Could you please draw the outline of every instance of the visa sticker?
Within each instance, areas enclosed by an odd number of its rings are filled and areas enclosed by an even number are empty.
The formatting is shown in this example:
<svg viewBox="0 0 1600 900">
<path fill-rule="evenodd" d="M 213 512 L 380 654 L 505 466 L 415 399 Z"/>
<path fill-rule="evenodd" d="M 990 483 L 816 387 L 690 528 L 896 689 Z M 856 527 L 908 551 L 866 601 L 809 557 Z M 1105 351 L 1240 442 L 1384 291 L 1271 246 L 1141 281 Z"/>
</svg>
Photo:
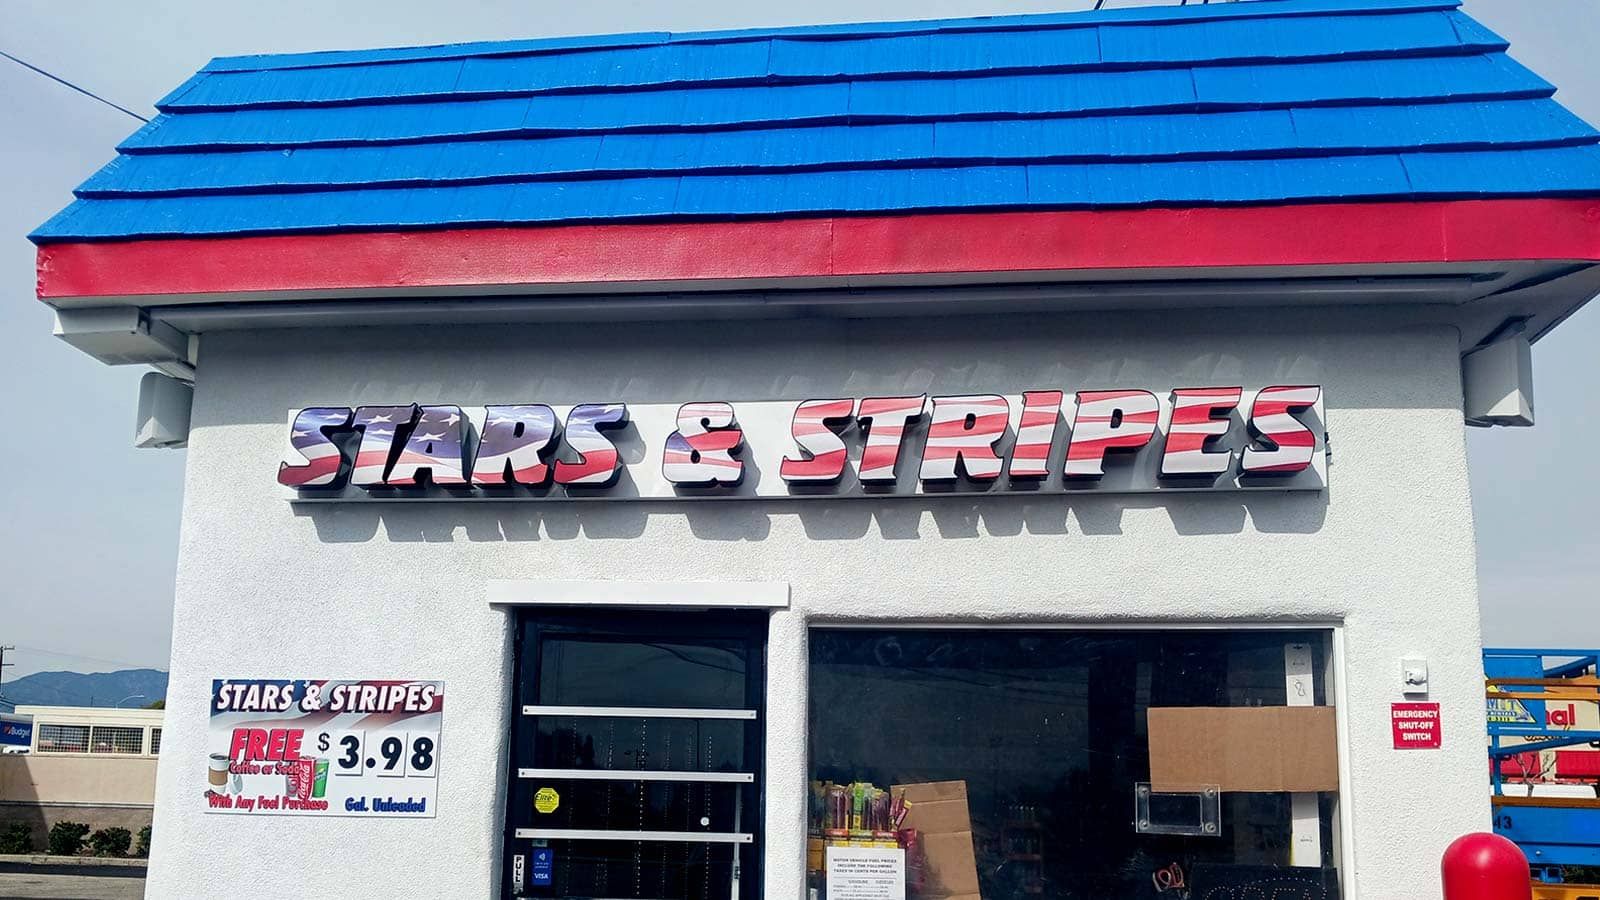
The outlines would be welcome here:
<svg viewBox="0 0 1600 900">
<path fill-rule="evenodd" d="M 553 850 L 549 848 L 537 848 L 532 851 L 531 876 L 531 884 L 535 886 L 550 886 L 553 882 Z"/>
</svg>

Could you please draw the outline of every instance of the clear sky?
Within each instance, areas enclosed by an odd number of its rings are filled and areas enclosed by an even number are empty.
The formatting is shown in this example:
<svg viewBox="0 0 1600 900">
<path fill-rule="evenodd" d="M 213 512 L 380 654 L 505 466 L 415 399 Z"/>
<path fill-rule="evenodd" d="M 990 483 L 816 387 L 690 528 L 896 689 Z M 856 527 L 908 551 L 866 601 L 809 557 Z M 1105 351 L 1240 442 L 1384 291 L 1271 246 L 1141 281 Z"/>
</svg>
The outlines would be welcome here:
<svg viewBox="0 0 1600 900">
<path fill-rule="evenodd" d="M 106 368 L 51 337 L 51 313 L 33 298 L 33 249 L 23 235 L 70 201 L 70 190 L 113 156 L 113 146 L 139 125 L 131 119 L 0 58 L 0 377 L 13 386 L 10 444 L 15 451 L 0 524 L 0 644 L 17 646 L 4 678 L 50 669 L 97 671 L 136 665 L 166 667 L 184 463 L 182 452 L 132 449 L 137 368 Z M 804 4 L 687 0 L 588 0 L 578 4 L 474 0 L 278 0 L 252 3 L 187 0 L 135 3 L 106 0 L 0 0 L 0 49 L 73 80 L 140 114 L 213 56 L 644 30 L 682 30 L 1071 10 L 1090 7 L 1092 0 L 812 0 Z M 1600 428 L 1589 395 L 1597 370 L 1591 345 L 1600 341 L 1600 312 L 1587 308 L 1535 347 L 1537 428 L 1471 431 L 1469 441 L 1486 641 L 1493 644 L 1600 645 L 1600 619 L 1590 612 L 1600 573 L 1600 480 L 1588 471 L 1588 447 L 1600 446 Z M 1600 123 L 1600 74 L 1592 60 L 1600 41 L 1600 0 L 1466 0 L 1466 10 L 1512 41 L 1513 55 L 1562 88 L 1557 98 L 1591 122 Z M 1108 0 L 1107 7 L 1136 5 L 1130 0 Z"/>
</svg>

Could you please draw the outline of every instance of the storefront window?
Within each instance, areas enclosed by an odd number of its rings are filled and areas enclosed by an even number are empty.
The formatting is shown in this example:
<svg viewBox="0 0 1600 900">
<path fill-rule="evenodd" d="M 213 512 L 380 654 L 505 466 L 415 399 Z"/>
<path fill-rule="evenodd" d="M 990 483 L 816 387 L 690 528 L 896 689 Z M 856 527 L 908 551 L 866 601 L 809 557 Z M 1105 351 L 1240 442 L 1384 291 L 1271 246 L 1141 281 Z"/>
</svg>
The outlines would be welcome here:
<svg viewBox="0 0 1600 900">
<path fill-rule="evenodd" d="M 818 899 L 829 897 L 829 855 L 839 846 L 870 859 L 874 847 L 904 861 L 907 897 L 925 900 L 971 895 L 996 900 L 1202 896 L 1206 884 L 1238 886 L 1275 878 L 1317 884 L 1305 897 L 1337 897 L 1333 844 L 1335 794 L 1218 790 L 1210 799 L 1167 786 L 1156 792 L 1145 821 L 1135 821 L 1140 786 L 1151 801 L 1151 708 L 1236 708 L 1326 704 L 1326 636 L 1322 633 L 1141 631 L 816 629 L 810 634 L 809 723 L 811 795 L 808 880 Z M 1309 672 L 1292 704 L 1285 665 Z M 1291 844 L 1302 844 L 1297 866 L 1291 868 Z M 1242 780 L 1261 779 L 1261 772 L 1244 771 Z"/>
</svg>

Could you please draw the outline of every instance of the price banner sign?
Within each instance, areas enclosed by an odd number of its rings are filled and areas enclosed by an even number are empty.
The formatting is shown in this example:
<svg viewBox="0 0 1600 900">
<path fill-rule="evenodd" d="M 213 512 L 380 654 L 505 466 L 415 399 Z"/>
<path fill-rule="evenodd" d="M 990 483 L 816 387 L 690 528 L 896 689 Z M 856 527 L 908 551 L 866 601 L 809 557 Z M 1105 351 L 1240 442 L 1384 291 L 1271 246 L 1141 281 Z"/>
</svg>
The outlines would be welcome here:
<svg viewBox="0 0 1600 900">
<path fill-rule="evenodd" d="M 367 680 L 362 681 L 222 679 L 213 681 L 204 780 L 199 785 L 207 811 L 232 814 L 400 817 L 434 818 L 443 702 L 443 681 Z"/>
</svg>

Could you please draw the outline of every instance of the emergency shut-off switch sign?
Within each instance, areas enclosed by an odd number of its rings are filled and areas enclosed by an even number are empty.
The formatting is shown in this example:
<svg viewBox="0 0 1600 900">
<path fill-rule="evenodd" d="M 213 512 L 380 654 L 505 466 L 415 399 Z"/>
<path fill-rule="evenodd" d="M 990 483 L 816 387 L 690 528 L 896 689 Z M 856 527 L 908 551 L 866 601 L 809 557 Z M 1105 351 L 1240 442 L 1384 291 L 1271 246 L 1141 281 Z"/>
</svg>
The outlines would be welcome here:
<svg viewBox="0 0 1600 900">
<path fill-rule="evenodd" d="M 1394 750 L 1436 750 L 1442 747 L 1440 708 L 1439 703 L 1412 702 L 1414 703 L 1392 703 L 1391 715 Z"/>
</svg>

